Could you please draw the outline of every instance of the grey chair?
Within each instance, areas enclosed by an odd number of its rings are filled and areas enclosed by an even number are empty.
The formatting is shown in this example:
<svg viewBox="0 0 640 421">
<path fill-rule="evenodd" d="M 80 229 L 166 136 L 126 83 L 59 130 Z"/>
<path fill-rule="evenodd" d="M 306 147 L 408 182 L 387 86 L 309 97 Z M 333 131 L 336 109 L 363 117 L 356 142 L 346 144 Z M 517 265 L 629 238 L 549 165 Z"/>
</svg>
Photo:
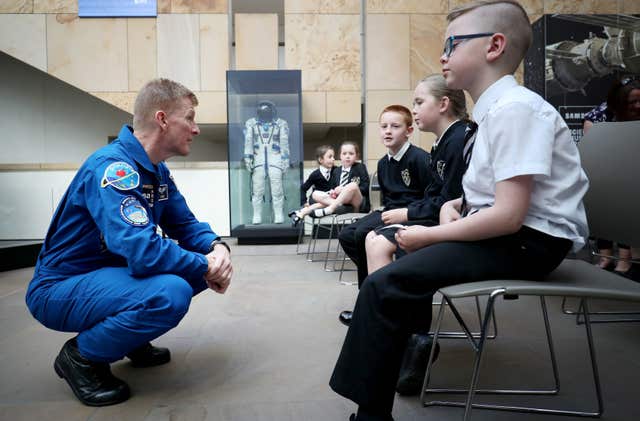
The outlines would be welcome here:
<svg viewBox="0 0 640 421">
<path fill-rule="evenodd" d="M 604 412 L 604 406 L 592 334 L 589 307 L 589 299 L 601 299 L 640 302 L 640 284 L 600 269 L 585 261 L 567 259 L 542 282 L 517 280 L 492 280 L 456 285 L 440 289 L 444 301 L 449 306 L 441 306 L 435 321 L 434 340 L 438 341 L 445 309 L 449 308 L 468 338 L 474 352 L 473 371 L 468 389 L 434 388 L 429 386 L 433 359 L 433 349 L 429 359 L 424 384 L 420 399 L 424 406 L 440 405 L 465 407 L 464 420 L 471 419 L 472 409 L 477 408 L 558 415 L 598 417 Z M 640 176 L 640 165 L 635 161 L 640 154 L 640 142 L 632 141 L 634 133 L 640 132 L 640 121 L 633 124 L 622 123 L 598 129 L 598 125 L 591 129 L 594 133 L 581 141 L 580 152 L 583 166 L 590 180 L 590 188 L 584 200 L 591 231 L 596 236 L 618 239 L 632 245 L 640 245 L 640 227 L 633 223 L 639 211 L 638 199 L 633 193 L 637 191 L 637 181 Z M 499 298 L 517 298 L 524 295 L 539 296 L 555 384 L 546 389 L 490 390 L 478 390 L 478 378 L 493 309 Z M 559 377 L 545 298 L 546 296 L 573 297 L 580 299 L 580 306 L 587 338 L 596 403 L 594 408 L 582 409 L 555 409 L 510 405 L 476 404 L 474 400 L 476 394 L 555 395 L 560 392 Z M 456 299 L 479 296 L 488 296 L 480 335 L 477 339 L 470 331 L 456 306 Z M 440 393 L 466 393 L 466 401 L 427 400 L 428 396 Z"/>
</svg>

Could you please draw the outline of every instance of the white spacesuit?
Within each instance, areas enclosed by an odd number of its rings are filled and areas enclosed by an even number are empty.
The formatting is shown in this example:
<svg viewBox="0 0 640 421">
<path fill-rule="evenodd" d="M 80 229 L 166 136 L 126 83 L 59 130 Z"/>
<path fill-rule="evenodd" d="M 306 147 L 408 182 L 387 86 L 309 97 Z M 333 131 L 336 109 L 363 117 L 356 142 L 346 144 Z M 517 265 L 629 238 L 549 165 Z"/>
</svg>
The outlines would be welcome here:
<svg viewBox="0 0 640 421">
<path fill-rule="evenodd" d="M 285 120 L 277 117 L 277 111 L 275 105 L 269 101 L 263 101 L 258 104 L 257 111 L 257 117 L 248 119 L 245 124 L 244 134 L 245 138 L 244 153 L 244 159 L 246 167 L 252 174 L 252 199 L 253 213 L 252 224 L 262 224 L 262 207 L 264 199 L 265 179 L 268 174 L 270 182 L 274 219 L 274 223 L 283 223 L 284 219 L 283 209 L 284 195 L 282 180 L 284 174 L 289 166 L 289 146 L 288 137 L 289 133 L 288 124 Z"/>
</svg>

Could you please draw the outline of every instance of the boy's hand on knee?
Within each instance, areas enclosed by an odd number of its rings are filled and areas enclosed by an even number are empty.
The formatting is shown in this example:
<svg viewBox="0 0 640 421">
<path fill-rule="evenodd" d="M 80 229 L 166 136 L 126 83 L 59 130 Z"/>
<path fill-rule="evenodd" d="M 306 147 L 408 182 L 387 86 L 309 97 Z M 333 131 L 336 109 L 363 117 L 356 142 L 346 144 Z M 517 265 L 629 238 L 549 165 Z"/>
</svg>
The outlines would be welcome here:
<svg viewBox="0 0 640 421">
<path fill-rule="evenodd" d="M 440 212 L 440 225 L 448 224 L 449 223 L 461 219 L 460 209 L 461 205 L 461 199 L 457 199 L 446 202 L 442 206 Z"/>
<path fill-rule="evenodd" d="M 405 229 L 401 229 L 396 232 L 395 238 L 398 243 L 398 246 L 408 252 L 411 252 L 431 244 L 429 237 L 429 228 L 424 226 L 414 225 L 415 226 L 410 226 Z"/>
<path fill-rule="evenodd" d="M 402 208 L 400 209 L 395 209 L 383 212 L 381 215 L 382 222 L 386 225 L 407 222 L 408 220 L 408 208 Z"/>
</svg>

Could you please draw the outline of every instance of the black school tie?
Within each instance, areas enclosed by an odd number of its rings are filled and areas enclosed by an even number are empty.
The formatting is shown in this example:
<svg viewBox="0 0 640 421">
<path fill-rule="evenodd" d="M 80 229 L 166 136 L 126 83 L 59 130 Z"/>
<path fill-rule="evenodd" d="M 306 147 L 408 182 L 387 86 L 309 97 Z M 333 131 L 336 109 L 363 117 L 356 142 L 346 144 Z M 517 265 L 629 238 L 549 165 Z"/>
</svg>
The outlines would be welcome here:
<svg viewBox="0 0 640 421">
<path fill-rule="evenodd" d="M 463 157 L 465 163 L 465 167 L 463 177 L 467 170 L 471 159 L 474 143 L 475 143 L 478 125 L 474 122 L 471 122 L 467 128 L 465 132 L 464 140 Z M 467 216 L 469 211 L 463 188 L 461 211 L 461 217 Z"/>
<path fill-rule="evenodd" d="M 343 170 L 342 171 L 340 182 L 340 186 L 343 186 L 347 184 L 348 182 L 349 171 Z"/>
</svg>

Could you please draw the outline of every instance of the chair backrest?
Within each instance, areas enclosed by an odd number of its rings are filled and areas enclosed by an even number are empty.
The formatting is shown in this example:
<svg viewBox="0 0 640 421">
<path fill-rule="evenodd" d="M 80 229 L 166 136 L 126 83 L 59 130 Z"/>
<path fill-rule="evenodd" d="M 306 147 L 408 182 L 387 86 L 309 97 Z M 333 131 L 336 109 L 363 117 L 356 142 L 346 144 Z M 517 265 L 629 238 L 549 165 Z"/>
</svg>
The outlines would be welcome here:
<svg viewBox="0 0 640 421">
<path fill-rule="evenodd" d="M 640 225 L 638 221 L 640 214 L 640 121 L 630 122 L 598 123 L 594 125 L 578 144 L 582 165 L 589 179 L 590 185 L 584 200 L 589 224 L 590 234 L 595 237 L 608 239 L 640 247 Z"/>
</svg>

